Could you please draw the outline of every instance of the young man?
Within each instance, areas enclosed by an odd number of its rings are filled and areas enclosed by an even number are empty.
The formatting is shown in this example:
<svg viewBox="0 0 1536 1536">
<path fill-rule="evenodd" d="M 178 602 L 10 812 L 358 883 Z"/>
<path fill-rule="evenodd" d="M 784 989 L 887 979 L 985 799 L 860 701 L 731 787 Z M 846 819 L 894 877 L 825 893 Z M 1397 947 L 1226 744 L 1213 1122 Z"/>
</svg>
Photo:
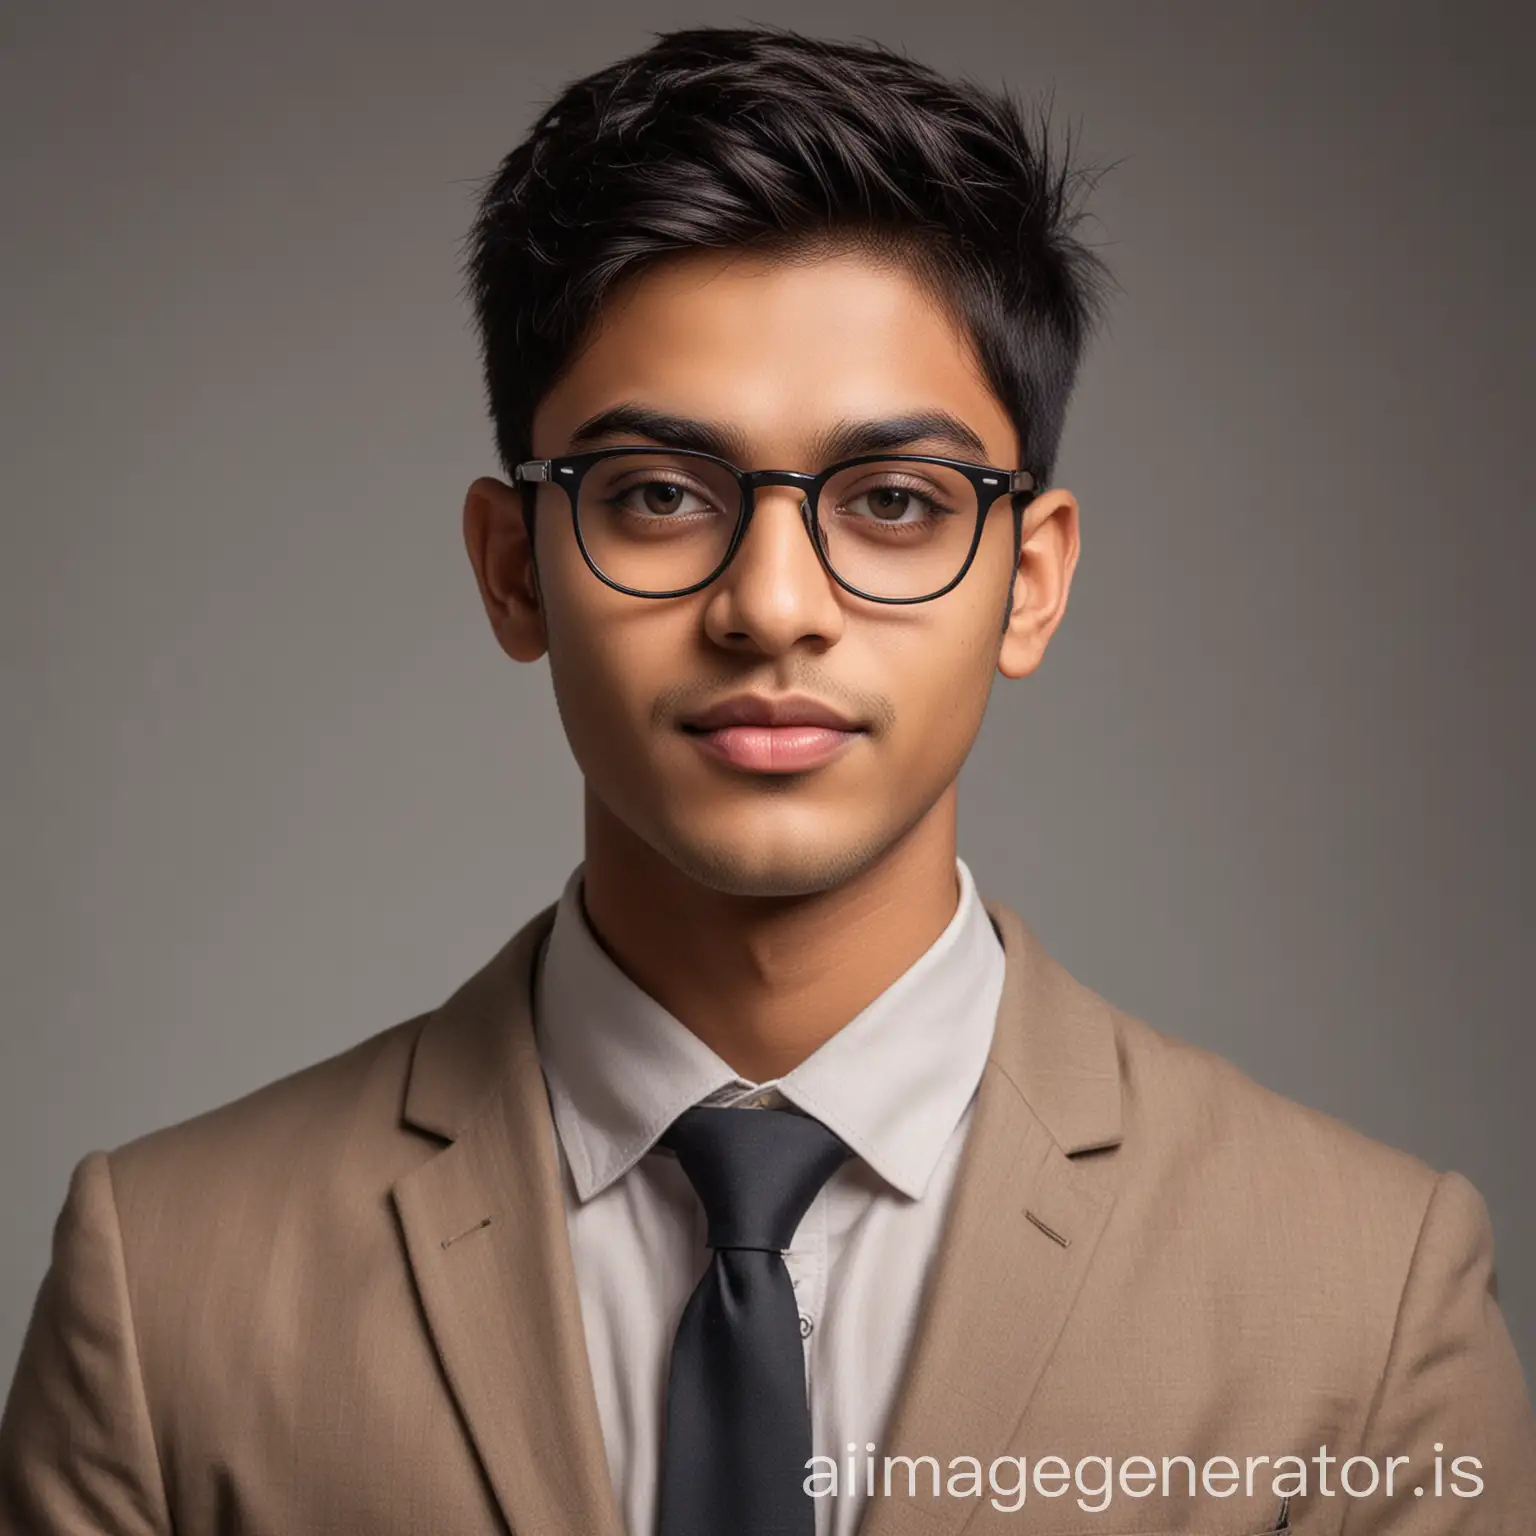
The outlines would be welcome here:
<svg viewBox="0 0 1536 1536">
<path fill-rule="evenodd" d="M 578 1532 L 585 1536 L 945 1536 L 951 1532 L 1516 1533 L 1536 1508 L 1536 1426 L 1494 1295 L 1488 1215 L 1472 1187 L 1262 1090 L 1227 1065 L 1115 1009 L 1056 965 L 1015 913 L 981 899 L 956 851 L 956 782 L 997 675 L 1030 676 L 1062 617 L 1078 553 L 1078 504 L 1051 477 L 1065 406 L 1105 283 L 1073 232 L 1076 180 L 1004 101 L 885 53 L 761 32 L 683 32 L 569 89 L 508 158 L 481 204 L 470 263 L 503 479 L 476 480 L 463 507 L 468 553 L 497 639 L 518 662 L 545 658 L 586 791 L 585 856 L 561 895 L 441 1007 L 232 1105 L 78 1165 L 0 1432 L 0 1530 L 22 1533 Z"/>
</svg>

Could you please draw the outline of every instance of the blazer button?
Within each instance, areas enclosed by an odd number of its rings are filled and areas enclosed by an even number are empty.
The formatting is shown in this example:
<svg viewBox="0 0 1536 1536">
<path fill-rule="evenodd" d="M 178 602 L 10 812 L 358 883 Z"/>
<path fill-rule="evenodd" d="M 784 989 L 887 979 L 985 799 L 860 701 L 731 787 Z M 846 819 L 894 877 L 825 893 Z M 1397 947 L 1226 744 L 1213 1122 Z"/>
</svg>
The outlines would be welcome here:
<svg viewBox="0 0 1536 1536">
<path fill-rule="evenodd" d="M 814 1324 L 810 1316 L 804 1313 L 799 1313 L 799 1322 L 800 1334 L 803 1339 L 809 1337 L 813 1330 Z"/>
</svg>

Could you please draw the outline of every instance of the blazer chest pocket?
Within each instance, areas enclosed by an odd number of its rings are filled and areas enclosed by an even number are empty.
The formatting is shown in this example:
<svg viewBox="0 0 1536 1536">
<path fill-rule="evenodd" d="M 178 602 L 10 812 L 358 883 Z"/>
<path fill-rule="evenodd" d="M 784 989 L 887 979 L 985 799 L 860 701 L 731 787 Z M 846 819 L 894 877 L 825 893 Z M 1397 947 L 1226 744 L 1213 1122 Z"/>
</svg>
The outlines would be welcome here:
<svg viewBox="0 0 1536 1536">
<path fill-rule="evenodd" d="M 1241 1530 L 1221 1529 L 1209 1526 L 1176 1526 L 1155 1530 L 1120 1533 L 1103 1532 L 1101 1536 L 1306 1536 L 1311 1525 L 1299 1525 L 1293 1522 L 1281 1525 L 1270 1524 L 1257 1528 L 1244 1526 Z M 1089 1536 L 1085 1530 L 1081 1536 Z M 1075 1531 L 1071 1536 L 1079 1536 Z"/>
<path fill-rule="evenodd" d="M 1102 1531 L 1095 1536 L 1306 1536 L 1311 1528 L 1310 1524 L 1299 1525 L 1293 1522 L 1285 1525 L 1271 1524 L 1256 1528 L 1247 1526 L 1237 1529 L 1206 1526 L 1174 1526 L 1161 1529 L 1123 1533 Z M 1086 1530 L 1081 1533 L 1073 1532 L 1071 1536 L 1090 1536 Z"/>
<path fill-rule="evenodd" d="M 1303 1525 L 1266 1525 L 1258 1530 L 1247 1526 L 1240 1530 L 1219 1530 L 1211 1525 L 1168 1525 L 1159 1531 L 1104 1531 L 1094 1536 L 1307 1536 L 1310 1527 Z M 1086 1531 L 1072 1531 L 1072 1536 L 1090 1536 Z"/>
<path fill-rule="evenodd" d="M 1230 1526 L 1219 1528 L 1208 1524 L 1168 1526 L 1162 1529 L 1122 1533 L 1116 1531 L 1113 1536 L 1306 1536 L 1306 1532 L 1311 1529 L 1310 1523 L 1299 1524 L 1289 1518 L 1288 1503 L 1277 1512 L 1271 1523 L 1256 1527 L 1245 1524 L 1239 1529 Z M 1109 1532 L 1101 1532 L 1103 1536 L 1112 1536 Z M 1089 1536 L 1085 1530 L 1081 1536 Z"/>
</svg>

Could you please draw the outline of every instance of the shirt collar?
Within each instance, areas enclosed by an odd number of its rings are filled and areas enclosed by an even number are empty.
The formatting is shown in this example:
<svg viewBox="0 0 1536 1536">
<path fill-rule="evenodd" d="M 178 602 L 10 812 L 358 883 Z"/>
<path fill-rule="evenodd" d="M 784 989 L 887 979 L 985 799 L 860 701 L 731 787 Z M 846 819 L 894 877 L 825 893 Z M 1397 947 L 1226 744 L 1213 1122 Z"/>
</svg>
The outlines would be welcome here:
<svg viewBox="0 0 1536 1536">
<path fill-rule="evenodd" d="M 771 1085 L 791 1105 L 823 1122 L 887 1182 L 912 1199 L 920 1197 L 944 1146 L 971 1100 L 989 1052 L 1003 977 L 1003 951 L 965 863 L 956 860 L 960 894 L 954 916 L 932 946 L 896 981 L 806 1059 Z M 536 1036 L 556 1126 L 579 1198 L 586 1201 L 629 1170 L 681 1112 L 702 1099 L 769 1087 L 748 1083 L 694 1034 L 625 975 L 601 947 L 586 920 L 581 899 L 582 865 L 565 884 L 542 958 L 534 998 Z"/>
</svg>

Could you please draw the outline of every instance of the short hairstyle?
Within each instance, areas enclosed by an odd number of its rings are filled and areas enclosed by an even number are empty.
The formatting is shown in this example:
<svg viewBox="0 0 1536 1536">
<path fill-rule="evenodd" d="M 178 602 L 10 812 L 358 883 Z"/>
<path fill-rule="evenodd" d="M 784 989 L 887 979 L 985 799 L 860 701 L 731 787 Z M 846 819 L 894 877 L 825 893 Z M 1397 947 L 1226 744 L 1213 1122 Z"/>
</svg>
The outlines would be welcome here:
<svg viewBox="0 0 1536 1536">
<path fill-rule="evenodd" d="M 985 377 L 1020 436 L 1022 466 L 1049 484 L 1078 367 L 1112 281 L 1102 260 L 1076 237 L 1083 189 L 1096 179 L 1054 152 L 1047 109 L 1033 130 L 1012 95 L 955 81 L 886 48 L 815 39 L 780 29 L 693 28 L 660 34 L 651 47 L 573 83 L 547 109 L 484 185 L 467 242 L 466 265 L 498 454 L 506 471 L 530 456 L 534 411 L 570 361 L 614 284 L 667 255 L 693 250 L 744 248 L 793 258 L 845 247 L 901 259 L 972 340 Z"/>
</svg>

